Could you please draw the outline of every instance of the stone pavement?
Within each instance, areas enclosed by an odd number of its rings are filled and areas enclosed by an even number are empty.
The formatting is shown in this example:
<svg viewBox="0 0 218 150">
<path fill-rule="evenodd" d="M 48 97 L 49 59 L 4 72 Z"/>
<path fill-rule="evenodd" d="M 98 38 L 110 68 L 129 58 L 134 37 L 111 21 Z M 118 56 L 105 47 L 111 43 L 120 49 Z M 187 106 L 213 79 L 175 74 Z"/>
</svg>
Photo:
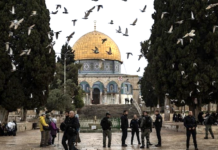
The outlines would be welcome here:
<svg viewBox="0 0 218 150">
<path fill-rule="evenodd" d="M 63 150 L 61 143 L 62 132 L 61 134 L 60 132 L 60 137 L 59 146 L 53 147 L 52 146 L 45 148 L 41 148 L 39 147 L 40 135 L 40 131 L 38 130 L 33 130 L 31 131 L 21 132 L 16 135 L 18 136 L 14 137 L 10 136 L 11 137 L 0 137 L 0 150 Z M 162 132 L 162 146 L 161 148 L 157 148 L 153 146 L 150 147 L 151 150 L 185 150 L 185 143 L 186 137 L 184 133 L 183 132 L 179 132 L 171 131 L 163 129 Z M 78 144 L 78 148 L 81 150 L 103 150 L 102 145 L 102 134 L 100 133 L 81 133 L 80 135 L 82 142 Z M 112 146 L 110 150 L 135 150 L 139 149 L 136 138 L 135 139 L 134 145 L 132 147 L 130 144 L 131 133 L 129 131 L 127 141 L 128 147 L 126 148 L 122 148 L 121 145 L 121 133 L 113 133 L 112 138 Z M 198 134 L 197 137 L 198 144 L 199 150 L 218 150 L 218 135 L 214 135 L 216 139 L 211 139 L 205 140 L 203 139 L 204 135 L 205 134 Z M 155 144 L 157 143 L 156 134 L 154 130 L 151 135 L 151 143 Z M 192 142 L 192 138 L 190 141 L 190 150 L 194 150 L 194 148 Z M 58 144 L 58 138 L 56 138 L 56 144 Z M 103 149 L 105 150 L 109 150 L 108 148 Z"/>
</svg>

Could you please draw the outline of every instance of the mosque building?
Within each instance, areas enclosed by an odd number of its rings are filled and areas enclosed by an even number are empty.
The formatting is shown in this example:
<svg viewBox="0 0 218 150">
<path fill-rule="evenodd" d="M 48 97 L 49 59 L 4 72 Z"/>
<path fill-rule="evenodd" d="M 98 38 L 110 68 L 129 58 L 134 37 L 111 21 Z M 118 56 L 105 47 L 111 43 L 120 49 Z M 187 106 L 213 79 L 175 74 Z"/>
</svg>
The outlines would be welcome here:
<svg viewBox="0 0 218 150">
<path fill-rule="evenodd" d="M 72 49 L 75 50 L 75 59 L 76 63 L 79 63 L 83 65 L 79 71 L 79 75 L 78 79 L 80 87 L 84 90 L 85 94 L 83 98 L 85 105 L 100 104 L 125 104 L 127 99 L 133 98 L 133 100 L 139 103 L 140 99 L 140 87 L 138 83 L 140 76 L 136 75 L 121 74 L 121 66 L 123 63 L 121 60 L 121 54 L 119 49 L 116 43 L 108 36 L 103 33 L 96 31 L 96 25 L 95 30 L 84 35 L 75 43 Z M 93 52 L 97 46 L 98 53 Z M 108 54 L 110 47 L 112 54 Z M 106 39 L 107 40 L 103 43 L 102 39 Z"/>
</svg>

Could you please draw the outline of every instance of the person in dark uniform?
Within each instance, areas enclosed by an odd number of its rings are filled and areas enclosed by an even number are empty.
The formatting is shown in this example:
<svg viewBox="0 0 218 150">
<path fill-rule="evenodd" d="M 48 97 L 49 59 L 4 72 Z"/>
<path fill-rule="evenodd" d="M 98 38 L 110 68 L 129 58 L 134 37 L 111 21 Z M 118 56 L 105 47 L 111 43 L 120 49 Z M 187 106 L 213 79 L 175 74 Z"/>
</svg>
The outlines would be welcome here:
<svg viewBox="0 0 218 150">
<path fill-rule="evenodd" d="M 127 144 L 126 146 L 125 141 L 127 137 L 127 130 L 129 126 L 128 123 L 129 125 L 127 115 L 128 115 L 128 111 L 126 109 L 125 111 L 124 109 L 123 114 L 121 117 L 121 122 L 122 136 L 122 147 L 127 147 Z"/>
<path fill-rule="evenodd" d="M 157 110 L 155 111 L 156 119 L 154 123 L 154 125 L 155 127 L 158 140 L 158 144 L 154 146 L 158 147 L 161 147 L 161 135 L 160 131 L 161 133 L 162 123 L 162 117 L 159 113 L 159 110 Z"/>
<path fill-rule="evenodd" d="M 137 138 L 139 146 L 141 143 L 140 144 L 139 133 L 139 125 L 137 115 L 134 115 L 134 116 L 130 123 L 130 127 L 132 130 L 131 134 L 132 133 L 131 141 L 131 145 L 133 145 L 133 141 L 135 133 L 136 133 Z"/>
<path fill-rule="evenodd" d="M 189 146 L 190 136 L 192 135 L 195 148 L 195 150 L 198 150 L 197 146 L 196 135 L 196 131 L 197 123 L 195 117 L 193 115 L 192 111 L 189 111 L 189 115 L 185 117 L 184 121 L 184 125 L 186 128 L 186 133 L 187 139 L 186 144 L 187 150 L 189 150 Z"/>
<path fill-rule="evenodd" d="M 108 137 L 108 148 L 112 147 L 111 146 L 111 141 L 112 135 L 111 131 L 112 123 L 110 119 L 110 116 L 112 116 L 108 113 L 106 113 L 106 117 L 105 117 L 101 120 L 101 124 L 100 125 L 102 126 L 103 134 L 103 148 L 107 147 L 106 146 L 106 137 Z"/>
</svg>

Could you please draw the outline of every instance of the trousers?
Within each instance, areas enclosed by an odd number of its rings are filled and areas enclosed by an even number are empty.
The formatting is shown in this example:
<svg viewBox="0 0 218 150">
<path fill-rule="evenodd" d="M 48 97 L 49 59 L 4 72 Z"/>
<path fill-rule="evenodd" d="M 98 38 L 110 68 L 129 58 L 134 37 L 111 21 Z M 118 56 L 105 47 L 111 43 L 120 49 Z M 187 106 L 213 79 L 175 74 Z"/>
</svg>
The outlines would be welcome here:
<svg viewBox="0 0 218 150">
<path fill-rule="evenodd" d="M 122 128 L 122 145 L 125 145 L 125 141 L 127 137 L 127 128 Z"/>
<path fill-rule="evenodd" d="M 158 145 L 161 145 L 161 135 L 160 131 L 161 133 L 161 128 L 159 127 L 154 128 L 156 129 L 156 133 L 158 140 Z"/>
<path fill-rule="evenodd" d="M 45 141 L 45 131 L 41 131 L 41 140 L 40 145 L 45 145 L 46 144 Z"/>
<path fill-rule="evenodd" d="M 197 147 L 196 134 L 196 130 L 191 130 L 187 129 L 186 136 L 187 136 L 186 147 L 189 148 L 190 135 L 191 136 L 192 134 L 193 142 L 196 149 Z"/>
<path fill-rule="evenodd" d="M 135 132 L 137 137 L 138 143 L 140 143 L 139 134 L 139 129 L 132 129 L 132 130 L 131 134 L 132 132 L 131 143 L 133 143 Z"/>
<path fill-rule="evenodd" d="M 145 129 L 141 131 L 141 134 L 142 146 L 145 146 L 145 143 L 144 138 L 146 138 L 147 146 L 150 144 L 150 129 Z"/>
<path fill-rule="evenodd" d="M 48 144 L 50 140 L 50 130 L 43 131 L 45 132 L 45 145 L 49 145 Z"/>
<path fill-rule="evenodd" d="M 213 138 L 214 137 L 213 130 L 212 132 L 212 127 L 211 126 L 213 125 L 205 125 L 206 137 L 208 137 L 208 130 Z"/>
<path fill-rule="evenodd" d="M 112 146 L 111 145 L 111 143 L 112 135 L 111 130 L 103 130 L 103 146 L 106 147 L 106 137 L 108 137 L 108 147 Z"/>
<path fill-rule="evenodd" d="M 64 134 L 62 140 L 62 144 L 65 150 L 77 150 L 74 144 L 76 140 L 76 135 L 71 136 Z M 67 147 L 66 141 L 68 141 L 68 145 Z M 68 147 L 69 145 L 69 149 Z"/>
</svg>

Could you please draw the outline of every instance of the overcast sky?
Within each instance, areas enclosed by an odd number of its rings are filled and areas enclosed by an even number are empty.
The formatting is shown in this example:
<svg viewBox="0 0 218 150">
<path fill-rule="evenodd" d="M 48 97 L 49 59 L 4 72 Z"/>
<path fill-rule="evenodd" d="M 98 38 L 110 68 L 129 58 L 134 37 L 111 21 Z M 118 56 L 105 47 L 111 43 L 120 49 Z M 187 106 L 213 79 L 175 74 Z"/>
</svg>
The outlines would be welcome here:
<svg viewBox="0 0 218 150">
<path fill-rule="evenodd" d="M 121 53 L 121 60 L 124 62 L 122 66 L 122 73 L 143 76 L 144 69 L 147 65 L 147 61 L 143 58 L 138 62 L 138 56 L 140 53 L 141 45 L 140 47 L 140 42 L 148 39 L 151 33 L 150 30 L 153 24 L 153 20 L 151 16 L 154 11 L 153 4 L 153 0 L 129 0 L 125 2 L 121 0 L 100 0 L 97 2 L 90 0 L 46 0 L 47 7 L 51 12 L 56 10 L 56 5 L 61 3 L 62 7 L 56 15 L 51 15 L 51 29 L 54 31 L 62 31 L 58 39 L 54 48 L 56 53 L 60 53 L 62 45 L 66 43 L 66 37 L 70 34 L 75 31 L 75 35 L 68 45 L 73 46 L 74 44 L 80 37 L 89 32 L 94 31 L 94 22 L 96 19 L 97 28 L 96 30 L 105 34 L 112 38 L 118 46 Z M 103 5 L 103 8 L 98 13 L 96 8 L 90 15 L 88 20 L 83 19 L 85 12 L 91 8 L 97 5 Z M 121 34 L 116 33 L 116 28 L 117 30 L 120 25 L 123 33 L 127 27 L 129 31 L 129 37 L 125 37 Z M 134 56 L 132 56 L 127 60 L 126 52 L 132 52 Z M 137 17 L 138 19 L 136 26 L 130 26 Z M 143 9 L 146 4 L 147 8 L 145 13 L 141 13 L 140 9 Z M 63 14 L 64 8 L 65 6 L 68 10 L 69 14 Z M 73 26 L 72 19 L 77 19 L 76 26 Z M 110 20 L 114 20 L 114 25 L 109 24 Z M 138 67 L 141 67 L 141 71 L 137 73 Z"/>
</svg>

